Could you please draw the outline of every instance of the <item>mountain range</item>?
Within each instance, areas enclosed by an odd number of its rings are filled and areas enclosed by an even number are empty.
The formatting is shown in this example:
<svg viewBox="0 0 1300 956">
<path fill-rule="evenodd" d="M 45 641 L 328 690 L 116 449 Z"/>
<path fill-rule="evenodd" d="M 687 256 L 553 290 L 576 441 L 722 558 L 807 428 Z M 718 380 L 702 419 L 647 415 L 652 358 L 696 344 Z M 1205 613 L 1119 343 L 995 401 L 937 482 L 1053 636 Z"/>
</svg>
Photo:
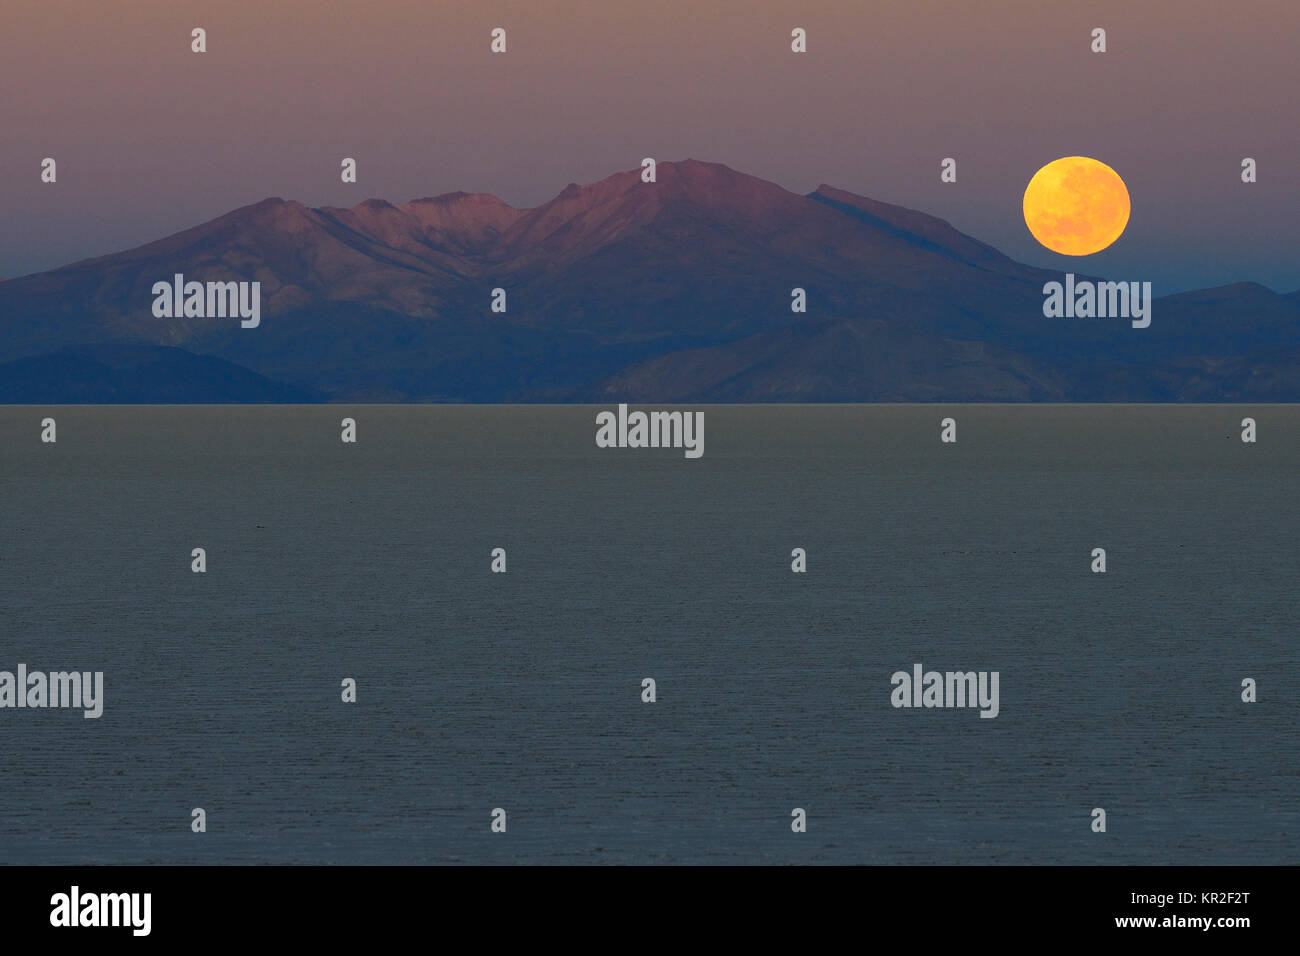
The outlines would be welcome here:
<svg viewBox="0 0 1300 956">
<path fill-rule="evenodd" d="M 0 283 L 0 402 L 792 402 L 855 401 L 1300 402 L 1300 291 L 1283 295 L 1251 282 L 1155 298 L 1150 328 L 1134 330 L 1126 319 L 1044 318 L 1043 286 L 1063 274 L 1023 265 L 934 217 L 824 185 L 804 196 L 717 163 L 660 162 L 653 184 L 634 169 L 585 186 L 571 184 L 541 207 L 519 210 L 488 194 L 453 193 L 396 205 L 372 198 L 350 208 L 313 207 L 271 198 L 139 248 Z M 231 319 L 154 317 L 152 286 L 180 272 L 187 280 L 260 282 L 262 323 L 252 330 Z M 791 312 L 791 290 L 806 289 L 807 312 Z M 489 308 L 496 287 L 506 290 L 507 312 Z"/>
</svg>

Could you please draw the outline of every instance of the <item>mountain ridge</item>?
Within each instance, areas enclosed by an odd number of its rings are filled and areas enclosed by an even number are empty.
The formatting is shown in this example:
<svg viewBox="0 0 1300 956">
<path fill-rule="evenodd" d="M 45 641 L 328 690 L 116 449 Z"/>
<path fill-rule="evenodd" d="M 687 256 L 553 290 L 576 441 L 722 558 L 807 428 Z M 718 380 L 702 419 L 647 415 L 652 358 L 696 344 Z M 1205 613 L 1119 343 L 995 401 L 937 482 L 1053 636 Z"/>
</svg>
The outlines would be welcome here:
<svg viewBox="0 0 1300 956">
<path fill-rule="evenodd" d="M 370 198 L 349 207 L 314 207 L 272 196 L 150 243 L 0 283 L 0 364 L 84 346 L 168 347 L 232 364 L 289 393 L 346 401 L 367 395 L 410 401 L 604 400 L 612 394 L 654 400 L 855 401 L 1180 401 L 1221 392 L 1235 400 L 1296 400 L 1286 348 L 1300 341 L 1300 290 L 1283 296 L 1255 283 L 1239 282 L 1157 298 L 1151 329 L 1138 331 L 1117 319 L 1050 320 L 1042 315 L 1042 286 L 1062 274 L 1020 263 L 937 217 L 823 184 L 804 195 L 721 164 L 690 160 L 657 163 L 655 183 L 643 183 L 639 168 L 564 189 L 538 207 L 519 209 L 488 193 L 453 192 L 396 203 Z M 211 318 L 154 319 L 150 288 L 177 273 L 196 281 L 259 281 L 263 322 L 256 331 Z M 808 312 L 790 311 L 793 288 L 806 289 Z M 489 308 L 496 287 L 509 297 L 504 315 Z"/>
</svg>

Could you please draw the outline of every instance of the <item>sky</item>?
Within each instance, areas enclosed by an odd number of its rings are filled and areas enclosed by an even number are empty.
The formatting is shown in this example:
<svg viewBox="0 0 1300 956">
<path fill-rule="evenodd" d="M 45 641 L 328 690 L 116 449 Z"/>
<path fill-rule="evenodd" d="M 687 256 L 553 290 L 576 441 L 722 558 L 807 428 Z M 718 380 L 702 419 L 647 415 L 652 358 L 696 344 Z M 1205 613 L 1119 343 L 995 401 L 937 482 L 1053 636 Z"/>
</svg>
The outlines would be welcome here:
<svg viewBox="0 0 1300 956">
<path fill-rule="evenodd" d="M 1299 81 L 1300 5 L 1293 0 L 984 0 L 593 0 L 131 0 L 3 0 L 0 56 L 0 276 L 12 277 L 143 244 L 269 196 L 345 207 L 375 196 L 395 202 L 452 191 L 489 192 L 520 208 L 541 204 L 572 182 L 589 183 L 653 158 L 718 161 L 802 193 L 823 183 L 930 213 L 1021 261 L 1048 268 L 1153 282 L 1156 295 L 1249 279 L 1286 293 L 1300 287 L 1300 129 L 1293 101 Z M 1133 203 L 1128 230 L 1111 248 L 1084 260 L 1055 255 L 1034 242 L 1020 213 L 1023 190 L 1038 167 L 1067 154 L 1099 158 L 1123 176 Z M 341 184 L 338 165 L 345 156 L 358 160 L 358 183 Z M 40 183 L 40 163 L 47 155 L 58 162 L 58 183 Z M 1241 158 L 1257 159 L 1259 182 L 1240 182 Z M 192 28 L 207 29 L 208 53 L 189 52 Z M 808 53 L 791 53 L 790 31 L 807 29 Z M 957 183 L 940 183 L 940 161 L 957 159 Z M 507 30 L 507 53 L 488 50 L 493 27 Z M 1107 29 L 1107 53 L 1089 50 L 1094 27 Z"/>
</svg>

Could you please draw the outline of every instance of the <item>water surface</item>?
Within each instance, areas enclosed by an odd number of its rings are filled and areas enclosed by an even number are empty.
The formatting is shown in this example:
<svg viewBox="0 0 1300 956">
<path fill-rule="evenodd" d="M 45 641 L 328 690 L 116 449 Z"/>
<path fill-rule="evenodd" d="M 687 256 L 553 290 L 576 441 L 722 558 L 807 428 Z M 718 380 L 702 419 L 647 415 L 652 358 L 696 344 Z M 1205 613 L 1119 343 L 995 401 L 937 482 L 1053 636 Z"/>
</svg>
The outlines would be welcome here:
<svg viewBox="0 0 1300 956">
<path fill-rule="evenodd" d="M 1297 863 L 1300 738 L 1296 731 L 1300 408 L 1263 406 L 706 406 L 705 453 L 595 448 L 595 407 L 0 407 L 0 668 L 104 670 L 107 703 L 98 721 L 64 710 L 0 709 L 0 861 L 12 863 L 187 863 L 686 862 L 699 863 Z M 1001 711 L 892 708 L 890 675 L 918 662 L 938 670 L 998 670 Z M 939 442 L 940 418 L 958 419 L 957 444 Z M 358 444 L 339 441 L 341 417 L 357 418 Z M 1239 441 L 1243 415 L 1259 420 L 1257 444 Z M 44 416 L 57 418 L 57 444 L 39 442 Z M 1107 574 L 1089 572 L 1093 547 L 1107 549 Z M 508 833 L 489 833 L 494 807 L 508 811 Z M 1090 832 L 1092 808 L 1108 810 L 1108 833 Z M 1242 678 L 1258 681 L 1259 703 L 1241 703 Z M 808 810 L 808 833 L 790 832 L 793 807 Z M 494 547 L 507 549 L 508 573 L 489 572 Z M 208 833 L 189 831 L 193 807 L 207 810 Z M 192 548 L 206 548 L 208 572 L 190 572 Z M 790 572 L 794 547 L 807 549 L 808 573 Z M 340 702 L 344 677 L 357 679 L 358 703 Z M 641 702 L 642 678 L 657 681 L 658 702 Z"/>
</svg>

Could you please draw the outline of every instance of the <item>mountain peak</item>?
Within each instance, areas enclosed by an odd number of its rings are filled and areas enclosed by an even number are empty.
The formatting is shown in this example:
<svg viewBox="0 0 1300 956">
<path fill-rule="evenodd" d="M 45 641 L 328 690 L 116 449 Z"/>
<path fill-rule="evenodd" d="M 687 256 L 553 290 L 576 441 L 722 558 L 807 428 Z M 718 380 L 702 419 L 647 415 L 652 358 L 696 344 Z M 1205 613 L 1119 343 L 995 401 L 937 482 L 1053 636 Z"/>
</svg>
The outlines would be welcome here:
<svg viewBox="0 0 1300 956">
<path fill-rule="evenodd" d="M 571 182 L 549 202 L 563 201 L 570 202 L 579 200 L 600 202 L 619 194 L 631 192 L 642 186 L 657 187 L 660 193 L 678 194 L 678 188 L 732 188 L 746 184 L 761 184 L 772 189 L 783 189 L 774 184 L 735 170 L 723 164 L 689 158 L 676 161 L 663 160 L 656 163 L 656 182 L 652 184 L 642 182 L 642 167 L 615 173 L 593 183 L 581 184 Z"/>
<path fill-rule="evenodd" d="M 700 160 L 689 157 L 682 160 L 672 161 L 664 161 L 657 163 L 657 170 L 667 169 L 681 176 L 697 179 L 724 178 L 738 178 L 753 179 L 758 178 L 740 172 L 725 164 L 717 162 Z"/>
<path fill-rule="evenodd" d="M 472 251 L 493 240 L 525 214 L 492 194 L 457 191 L 429 198 L 413 200 L 397 208 L 403 215 L 415 221 L 426 234 L 426 238 L 441 242 L 446 242 L 459 249 Z"/>
<path fill-rule="evenodd" d="M 807 201 L 776 184 L 737 171 L 725 165 L 688 158 L 680 161 L 657 161 L 654 183 L 643 182 L 643 168 L 623 171 L 584 186 L 572 182 L 550 201 L 525 213 L 506 236 L 512 251 L 543 248 L 548 256 L 567 256 L 607 244 L 655 221 L 662 214 L 690 207 L 710 219 L 756 223 L 765 216 L 772 216 L 771 227 L 798 213 L 796 208 Z"/>
</svg>

